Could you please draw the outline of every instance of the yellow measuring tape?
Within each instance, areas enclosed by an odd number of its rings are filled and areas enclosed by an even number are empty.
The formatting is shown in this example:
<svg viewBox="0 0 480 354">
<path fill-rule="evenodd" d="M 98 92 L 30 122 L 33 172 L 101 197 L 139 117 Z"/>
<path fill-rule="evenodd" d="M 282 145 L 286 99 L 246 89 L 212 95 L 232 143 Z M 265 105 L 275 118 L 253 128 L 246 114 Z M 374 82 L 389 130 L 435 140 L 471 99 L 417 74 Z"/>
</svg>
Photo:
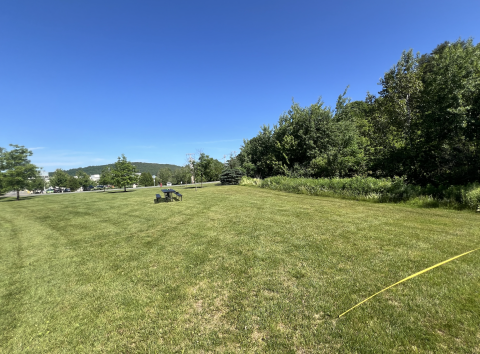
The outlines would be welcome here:
<svg viewBox="0 0 480 354">
<path fill-rule="evenodd" d="M 339 318 L 360 305 L 365 302 L 388 289 L 393 287 L 405 281 L 415 277 L 430 270 L 442 265 L 455 259 L 463 256 L 473 252 L 479 249 L 479 248 L 467 252 L 459 255 L 449 259 L 430 267 L 423 270 L 407 277 L 398 282 L 391 285 L 378 292 L 357 304 L 343 313 L 338 316 Z"/>
</svg>

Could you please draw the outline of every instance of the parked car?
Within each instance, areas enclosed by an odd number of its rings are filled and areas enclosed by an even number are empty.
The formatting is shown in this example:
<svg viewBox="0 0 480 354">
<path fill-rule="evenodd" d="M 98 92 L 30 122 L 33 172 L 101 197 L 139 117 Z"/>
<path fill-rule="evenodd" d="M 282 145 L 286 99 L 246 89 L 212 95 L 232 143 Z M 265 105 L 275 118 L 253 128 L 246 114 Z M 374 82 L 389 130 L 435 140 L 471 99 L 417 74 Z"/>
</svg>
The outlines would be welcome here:
<svg viewBox="0 0 480 354">
<path fill-rule="evenodd" d="M 95 190 L 103 190 L 104 189 L 103 185 L 99 185 L 93 188 Z"/>
<path fill-rule="evenodd" d="M 70 188 L 66 188 L 65 187 L 64 192 L 71 192 L 71 189 Z"/>
<path fill-rule="evenodd" d="M 46 193 L 54 193 L 54 189 L 50 188 L 46 190 Z"/>
<path fill-rule="evenodd" d="M 62 189 L 60 188 L 55 188 L 54 191 L 54 193 L 62 193 Z"/>
<path fill-rule="evenodd" d="M 167 185 L 168 186 L 172 186 L 172 183 L 171 182 L 167 182 L 166 186 Z"/>
</svg>

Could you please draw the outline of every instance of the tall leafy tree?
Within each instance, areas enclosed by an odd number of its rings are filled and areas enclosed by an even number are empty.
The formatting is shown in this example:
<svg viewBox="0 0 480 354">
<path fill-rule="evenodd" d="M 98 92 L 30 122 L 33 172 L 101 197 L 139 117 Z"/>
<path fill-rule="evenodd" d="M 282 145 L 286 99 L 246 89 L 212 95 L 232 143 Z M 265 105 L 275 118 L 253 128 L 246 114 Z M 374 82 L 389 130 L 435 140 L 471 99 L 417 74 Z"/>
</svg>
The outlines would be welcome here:
<svg viewBox="0 0 480 354">
<path fill-rule="evenodd" d="M 175 182 L 176 184 L 185 183 L 189 183 L 191 180 L 191 176 L 192 176 L 190 167 L 191 166 L 187 165 L 175 170 L 172 178 Z"/>
<path fill-rule="evenodd" d="M 419 167 L 417 150 L 418 146 L 418 132 L 421 119 L 421 101 L 423 88 L 422 75 L 419 65 L 419 55 L 413 55 L 413 50 L 403 52 L 399 60 L 380 80 L 381 89 L 378 98 L 367 93 L 367 101 L 373 108 L 370 113 L 370 123 L 375 133 L 370 139 L 375 150 L 373 168 L 381 175 L 413 175 Z"/>
<path fill-rule="evenodd" d="M 45 184 L 46 186 L 45 180 L 43 177 L 38 174 L 33 178 L 29 179 L 29 187 L 27 187 L 31 190 L 36 191 L 45 189 Z"/>
<path fill-rule="evenodd" d="M 209 156 L 204 153 L 201 153 L 198 159 L 199 160 L 195 162 L 196 166 L 197 175 L 200 179 L 201 183 L 201 186 L 203 186 L 203 180 L 207 181 L 212 174 L 213 164 L 214 159 L 209 157 Z"/>
<path fill-rule="evenodd" d="M 469 40 L 459 40 L 453 43 L 446 42 L 439 45 L 429 54 L 422 56 L 420 62 L 422 70 L 422 80 L 424 88 L 422 100 L 422 122 L 420 131 L 421 151 L 420 156 L 422 168 L 420 182 L 428 182 L 436 184 L 463 184 L 480 180 L 480 44 L 474 45 L 470 38 Z"/>
<path fill-rule="evenodd" d="M 113 183 L 112 169 L 108 166 L 102 170 L 101 176 L 100 174 L 99 184 L 100 184 L 104 186 L 104 192 L 105 190 L 107 185 L 112 185 Z"/>
<path fill-rule="evenodd" d="M 154 186 L 154 180 L 152 174 L 149 172 L 147 172 L 147 176 L 148 178 L 147 182 L 147 186 Z"/>
<path fill-rule="evenodd" d="M 115 185 L 118 186 L 124 187 L 125 193 L 127 185 L 136 183 L 138 179 L 136 175 L 136 170 L 135 166 L 130 163 L 127 159 L 123 153 L 122 157 L 118 157 L 118 159 L 112 171 L 112 178 Z"/>
<path fill-rule="evenodd" d="M 20 197 L 20 191 L 28 187 L 30 183 L 30 179 L 36 178 L 38 175 L 38 167 L 31 163 L 28 157 L 32 156 L 32 152 L 23 146 L 11 144 L 9 145 L 13 148 L 8 152 L 5 148 L 0 149 L 0 168 L 6 172 L 2 172 L 2 186 L 7 190 L 13 190 L 17 192 L 17 201 Z"/>
<path fill-rule="evenodd" d="M 159 183 L 166 184 L 167 182 L 171 182 L 172 176 L 172 171 L 168 168 L 166 167 L 159 170 L 156 176 L 157 184 Z"/>
<path fill-rule="evenodd" d="M 139 179 L 139 183 L 140 185 L 149 186 L 153 186 L 154 184 L 153 178 L 150 172 L 142 172 Z"/>
<path fill-rule="evenodd" d="M 316 176 L 347 176 L 358 172 L 364 168 L 364 161 L 362 148 L 355 120 L 347 106 L 349 102 L 345 92 L 339 96 L 335 110 L 325 106 L 321 100 L 314 104 L 304 108 L 294 102 L 288 112 L 280 117 L 278 124 L 272 128 L 264 125 L 257 136 L 245 142 L 237 158 L 248 175 L 252 175 L 266 177 L 278 174 L 294 175 L 303 177 Z"/>
<path fill-rule="evenodd" d="M 68 186 L 70 176 L 63 170 L 61 169 L 56 169 L 56 170 L 53 175 L 50 179 L 50 184 L 54 187 L 61 187 L 63 188 Z"/>
<path fill-rule="evenodd" d="M 238 167 L 237 162 L 243 167 L 248 161 L 251 174 L 260 177 L 266 177 L 282 173 L 281 165 L 277 159 L 276 142 L 273 136 L 274 129 L 267 125 L 263 125 L 257 136 L 256 136 L 249 140 L 245 140 L 240 152 L 234 159 L 230 158 L 226 168 L 233 169 Z"/>
<path fill-rule="evenodd" d="M 75 191 L 80 188 L 80 183 L 78 179 L 74 176 L 69 176 L 68 179 L 66 187 L 72 189 L 70 190 Z"/>
<path fill-rule="evenodd" d="M 95 183 L 86 172 L 81 169 L 78 169 L 76 172 L 77 179 L 79 183 L 79 184 L 84 190 L 95 184 Z"/>
</svg>

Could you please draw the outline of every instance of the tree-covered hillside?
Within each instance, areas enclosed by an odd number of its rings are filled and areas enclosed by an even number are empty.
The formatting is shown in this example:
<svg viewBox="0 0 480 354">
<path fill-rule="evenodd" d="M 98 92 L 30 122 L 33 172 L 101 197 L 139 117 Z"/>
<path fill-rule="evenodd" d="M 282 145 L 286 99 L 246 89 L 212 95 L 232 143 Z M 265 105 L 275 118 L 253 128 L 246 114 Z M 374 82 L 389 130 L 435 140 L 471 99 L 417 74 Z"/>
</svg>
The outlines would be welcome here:
<svg viewBox="0 0 480 354">
<path fill-rule="evenodd" d="M 163 168 L 169 168 L 172 172 L 180 168 L 180 166 L 168 164 L 149 163 L 141 162 L 131 162 L 136 168 L 139 173 L 145 172 L 149 172 L 154 176 L 159 170 Z M 81 169 L 82 170 L 89 175 L 97 174 L 101 174 L 102 170 L 107 166 L 113 168 L 115 164 L 109 164 L 107 165 L 90 166 L 82 168 L 82 167 L 70 169 L 65 171 L 70 175 L 73 176 L 76 174 L 77 170 Z M 55 172 L 49 172 L 49 175 L 52 176 Z"/>
</svg>

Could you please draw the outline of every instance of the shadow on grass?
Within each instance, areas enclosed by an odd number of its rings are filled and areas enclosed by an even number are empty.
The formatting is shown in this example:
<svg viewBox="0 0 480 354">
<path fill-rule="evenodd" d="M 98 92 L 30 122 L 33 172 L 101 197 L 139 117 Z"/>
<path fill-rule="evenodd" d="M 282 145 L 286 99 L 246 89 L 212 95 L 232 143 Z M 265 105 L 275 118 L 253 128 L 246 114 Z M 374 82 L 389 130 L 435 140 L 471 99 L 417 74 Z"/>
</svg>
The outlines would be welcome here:
<svg viewBox="0 0 480 354">
<path fill-rule="evenodd" d="M 181 202 L 181 200 L 179 199 L 175 199 L 170 201 L 166 201 L 165 198 L 160 199 L 162 200 L 156 201 L 158 200 L 154 198 L 154 204 L 158 204 L 171 203 Z"/>
<path fill-rule="evenodd" d="M 126 191 L 122 190 L 120 191 L 105 191 L 104 194 L 109 194 L 124 193 L 135 192 L 135 190 L 128 190 Z"/>
<path fill-rule="evenodd" d="M 19 197 L 21 198 L 17 200 L 16 197 L 0 197 L 0 202 L 9 202 L 20 201 L 32 199 L 36 198 L 32 196 L 27 196 L 25 197 Z"/>
</svg>

